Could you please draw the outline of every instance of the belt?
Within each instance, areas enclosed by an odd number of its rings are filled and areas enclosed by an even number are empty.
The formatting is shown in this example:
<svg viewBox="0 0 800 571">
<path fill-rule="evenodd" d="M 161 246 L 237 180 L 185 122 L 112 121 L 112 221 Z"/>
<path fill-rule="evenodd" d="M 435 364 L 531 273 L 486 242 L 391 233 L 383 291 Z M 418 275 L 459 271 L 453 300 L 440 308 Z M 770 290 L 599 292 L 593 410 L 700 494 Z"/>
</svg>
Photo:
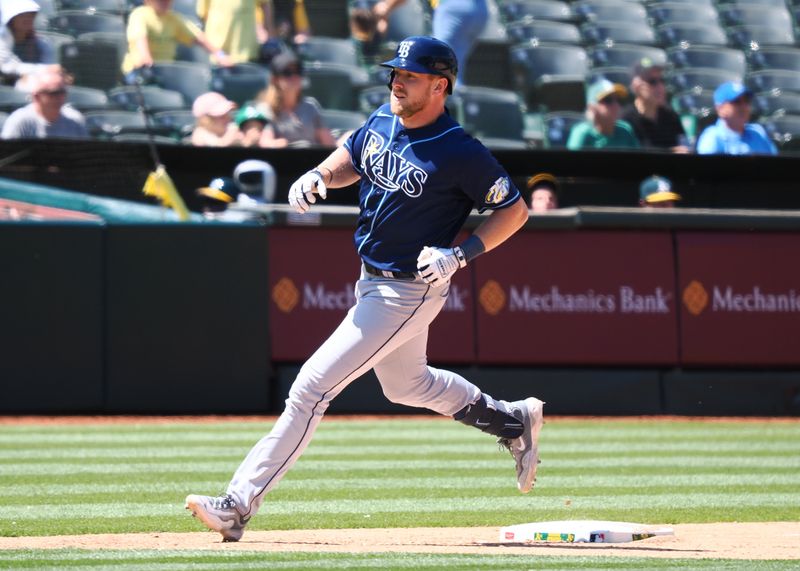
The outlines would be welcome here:
<svg viewBox="0 0 800 571">
<path fill-rule="evenodd" d="M 367 273 L 376 276 L 404 280 L 415 280 L 417 276 L 411 272 L 401 272 L 386 270 L 382 270 L 375 267 L 365 261 L 362 262 Z"/>
</svg>

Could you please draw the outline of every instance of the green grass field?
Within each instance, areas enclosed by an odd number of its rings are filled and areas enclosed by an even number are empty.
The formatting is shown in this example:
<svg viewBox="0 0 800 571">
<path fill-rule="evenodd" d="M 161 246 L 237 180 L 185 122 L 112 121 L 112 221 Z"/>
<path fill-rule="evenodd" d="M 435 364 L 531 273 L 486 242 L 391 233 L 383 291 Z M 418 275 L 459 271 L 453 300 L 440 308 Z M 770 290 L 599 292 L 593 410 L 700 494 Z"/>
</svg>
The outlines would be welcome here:
<svg viewBox="0 0 800 571">
<path fill-rule="evenodd" d="M 558 420 L 547 423 L 541 435 L 542 463 L 536 488 L 525 497 L 516 491 L 512 458 L 496 447 L 491 437 L 449 421 L 408 419 L 351 422 L 326 418 L 306 454 L 271 494 L 248 528 L 255 530 L 320 528 L 456 526 L 500 526 L 539 520 L 602 519 L 657 523 L 800 520 L 800 423 L 731 422 Z M 199 531 L 204 528 L 182 508 L 186 493 L 220 493 L 250 446 L 269 429 L 269 424 L 224 422 L 213 424 L 178 422 L 172 424 L 0 425 L 0 536 L 20 536 L 133 532 Z M 184 569 L 251 568 L 290 569 L 506 569 L 557 568 L 572 569 L 703 568 L 794 569 L 798 561 L 773 562 L 648 560 L 588 557 L 577 558 L 406 554 L 350 555 L 233 552 L 20 550 L 0 552 L 0 568 Z"/>
</svg>

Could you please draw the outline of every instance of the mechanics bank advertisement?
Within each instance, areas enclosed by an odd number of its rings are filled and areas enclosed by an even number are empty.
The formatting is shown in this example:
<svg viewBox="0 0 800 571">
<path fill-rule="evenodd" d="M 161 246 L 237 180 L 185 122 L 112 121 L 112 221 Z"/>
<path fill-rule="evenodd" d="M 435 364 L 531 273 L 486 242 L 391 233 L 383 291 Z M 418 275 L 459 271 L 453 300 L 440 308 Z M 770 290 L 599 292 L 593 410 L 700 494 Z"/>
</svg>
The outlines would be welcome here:
<svg viewBox="0 0 800 571">
<path fill-rule="evenodd" d="M 280 361 L 305 361 L 332 333 L 355 302 L 354 287 L 360 273 L 360 261 L 355 251 L 352 229 L 320 229 L 301 227 L 297 228 L 271 228 L 268 232 L 268 247 L 270 259 L 270 330 L 273 359 Z M 428 354 L 431 364 L 473 362 L 475 355 L 474 324 L 469 272 L 464 271 L 456 273 L 446 305 L 430 328 L 428 344 Z"/>
<path fill-rule="evenodd" d="M 673 250 L 670 235 L 665 232 L 588 232 L 521 232 L 494 251 L 476 260 L 478 358 L 481 363 L 514 364 L 621 364 L 640 365 L 673 364 L 677 358 L 676 305 Z"/>
<path fill-rule="evenodd" d="M 678 249 L 682 347 L 682 363 L 689 365 L 800 365 L 800 236 L 793 234 L 681 233 L 678 238 Z"/>
</svg>

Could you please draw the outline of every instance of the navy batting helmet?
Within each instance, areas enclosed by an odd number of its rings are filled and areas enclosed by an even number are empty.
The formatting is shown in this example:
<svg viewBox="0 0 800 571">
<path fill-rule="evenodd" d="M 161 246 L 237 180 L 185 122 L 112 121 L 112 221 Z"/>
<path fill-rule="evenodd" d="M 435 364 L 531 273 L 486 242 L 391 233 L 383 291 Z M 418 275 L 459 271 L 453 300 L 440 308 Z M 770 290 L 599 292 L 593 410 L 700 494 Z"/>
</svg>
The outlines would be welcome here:
<svg viewBox="0 0 800 571">
<path fill-rule="evenodd" d="M 404 69 L 412 72 L 437 75 L 448 78 L 449 83 L 447 93 L 452 93 L 458 70 L 458 63 L 454 52 L 448 44 L 435 38 L 427 36 L 411 36 L 399 42 L 394 59 L 379 64 L 384 67 Z"/>
</svg>

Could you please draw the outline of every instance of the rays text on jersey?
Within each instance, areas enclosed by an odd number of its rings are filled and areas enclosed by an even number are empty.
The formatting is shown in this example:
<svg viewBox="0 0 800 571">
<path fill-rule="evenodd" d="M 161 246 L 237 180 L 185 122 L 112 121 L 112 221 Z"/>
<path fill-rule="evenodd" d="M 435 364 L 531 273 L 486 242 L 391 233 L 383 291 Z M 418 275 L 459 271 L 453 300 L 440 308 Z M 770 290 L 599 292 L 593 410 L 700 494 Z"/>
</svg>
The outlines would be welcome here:
<svg viewBox="0 0 800 571">
<path fill-rule="evenodd" d="M 410 197 L 419 197 L 422 193 L 424 184 L 428 177 L 428 173 L 410 161 L 389 149 L 384 147 L 384 138 L 370 129 L 368 138 L 363 147 L 362 162 L 364 171 L 371 181 L 384 190 L 391 192 L 401 190 Z"/>
</svg>

